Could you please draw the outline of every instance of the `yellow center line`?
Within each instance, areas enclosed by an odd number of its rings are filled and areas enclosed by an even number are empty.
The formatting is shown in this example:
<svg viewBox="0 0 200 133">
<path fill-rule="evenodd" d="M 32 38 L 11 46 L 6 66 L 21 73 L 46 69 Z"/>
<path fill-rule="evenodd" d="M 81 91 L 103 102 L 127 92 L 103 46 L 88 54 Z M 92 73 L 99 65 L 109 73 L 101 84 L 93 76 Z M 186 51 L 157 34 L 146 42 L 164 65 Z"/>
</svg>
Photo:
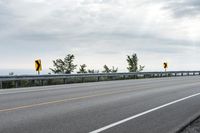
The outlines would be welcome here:
<svg viewBox="0 0 200 133">
<path fill-rule="evenodd" d="M 0 112 L 5 112 L 18 110 L 23 109 L 32 108 L 34 107 L 46 105 L 59 103 L 71 101 L 75 100 L 79 100 L 83 99 L 96 97 L 99 96 L 104 96 L 108 95 L 117 94 L 121 93 L 135 91 L 133 90 L 125 90 L 121 91 L 116 91 L 118 92 L 114 91 L 107 93 L 109 92 L 107 92 L 99 94 L 89 95 L 79 97 L 69 98 L 58 100 L 46 102 L 44 102 L 33 104 L 21 106 L 19 106 L 11 108 L 4 109 L 0 109 Z"/>
</svg>

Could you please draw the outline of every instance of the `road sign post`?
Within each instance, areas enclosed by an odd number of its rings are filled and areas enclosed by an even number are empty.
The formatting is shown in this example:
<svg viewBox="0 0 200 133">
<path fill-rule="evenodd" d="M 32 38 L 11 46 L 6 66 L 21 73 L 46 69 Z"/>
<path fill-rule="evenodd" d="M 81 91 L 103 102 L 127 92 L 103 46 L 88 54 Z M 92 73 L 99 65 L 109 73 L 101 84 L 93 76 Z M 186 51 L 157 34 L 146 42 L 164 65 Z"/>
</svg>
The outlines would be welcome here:
<svg viewBox="0 0 200 133">
<path fill-rule="evenodd" d="M 40 71 L 42 71 L 42 64 L 40 58 L 39 60 L 35 60 L 35 69 L 38 73 L 38 75 L 40 75 Z"/>
</svg>

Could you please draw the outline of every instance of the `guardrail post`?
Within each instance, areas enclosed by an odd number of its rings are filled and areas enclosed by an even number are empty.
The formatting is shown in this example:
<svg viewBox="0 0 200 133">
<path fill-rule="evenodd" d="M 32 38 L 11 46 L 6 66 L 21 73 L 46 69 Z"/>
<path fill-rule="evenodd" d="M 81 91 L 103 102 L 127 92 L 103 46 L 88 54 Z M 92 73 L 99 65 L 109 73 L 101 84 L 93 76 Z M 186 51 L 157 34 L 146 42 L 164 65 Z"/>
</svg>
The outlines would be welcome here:
<svg viewBox="0 0 200 133">
<path fill-rule="evenodd" d="M 160 77 L 158 76 L 160 75 L 156 74 L 156 78 Z"/>
<path fill-rule="evenodd" d="M 68 84 L 69 82 L 69 78 L 65 78 L 65 84 Z"/>
<path fill-rule="evenodd" d="M 44 80 L 41 80 L 42 86 L 44 86 Z"/>
<path fill-rule="evenodd" d="M 135 76 L 135 79 L 139 79 L 137 78 L 139 77 L 137 73 Z"/>
<path fill-rule="evenodd" d="M 16 79 L 15 83 L 15 87 L 18 88 L 19 87 L 19 83 Z"/>
<path fill-rule="evenodd" d="M 0 81 L 0 89 L 4 88 L 3 87 L 3 83 L 4 82 Z"/>
<path fill-rule="evenodd" d="M 35 80 L 32 80 L 31 82 L 31 86 L 35 86 Z"/>
<path fill-rule="evenodd" d="M 39 86 L 43 86 L 42 83 L 43 85 L 41 78 L 39 81 Z"/>
</svg>

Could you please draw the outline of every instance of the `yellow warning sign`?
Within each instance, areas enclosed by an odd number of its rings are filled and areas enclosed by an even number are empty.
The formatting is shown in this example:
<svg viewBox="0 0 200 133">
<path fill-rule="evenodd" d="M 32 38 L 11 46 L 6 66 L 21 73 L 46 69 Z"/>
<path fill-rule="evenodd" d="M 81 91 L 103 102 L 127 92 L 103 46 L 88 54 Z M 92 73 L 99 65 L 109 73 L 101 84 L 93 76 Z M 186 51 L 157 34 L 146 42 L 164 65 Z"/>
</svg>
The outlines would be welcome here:
<svg viewBox="0 0 200 133">
<path fill-rule="evenodd" d="M 40 58 L 39 60 L 35 60 L 35 67 L 36 71 L 40 72 L 41 70 L 42 72 L 42 64 Z"/>
<path fill-rule="evenodd" d="M 164 69 L 168 68 L 168 63 L 164 62 L 163 65 Z"/>
</svg>

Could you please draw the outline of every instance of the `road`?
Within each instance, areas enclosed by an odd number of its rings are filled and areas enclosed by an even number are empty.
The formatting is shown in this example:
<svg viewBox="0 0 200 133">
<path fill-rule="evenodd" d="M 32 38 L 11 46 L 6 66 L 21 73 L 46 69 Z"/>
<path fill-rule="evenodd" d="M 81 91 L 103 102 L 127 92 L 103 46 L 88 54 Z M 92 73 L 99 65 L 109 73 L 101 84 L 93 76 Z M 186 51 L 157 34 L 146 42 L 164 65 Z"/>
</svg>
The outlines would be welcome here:
<svg viewBox="0 0 200 133">
<path fill-rule="evenodd" d="M 100 132 L 107 133 L 172 133 L 177 131 L 190 121 L 199 115 L 200 115 L 200 76 L 190 76 L 192 77 L 156 78 L 152 79 L 130 80 L 114 81 L 91 83 L 77 84 L 63 85 L 44 87 L 22 88 L 16 89 L 0 90 L 0 133 L 89 133 L 87 132 L 96 133 Z"/>
</svg>

